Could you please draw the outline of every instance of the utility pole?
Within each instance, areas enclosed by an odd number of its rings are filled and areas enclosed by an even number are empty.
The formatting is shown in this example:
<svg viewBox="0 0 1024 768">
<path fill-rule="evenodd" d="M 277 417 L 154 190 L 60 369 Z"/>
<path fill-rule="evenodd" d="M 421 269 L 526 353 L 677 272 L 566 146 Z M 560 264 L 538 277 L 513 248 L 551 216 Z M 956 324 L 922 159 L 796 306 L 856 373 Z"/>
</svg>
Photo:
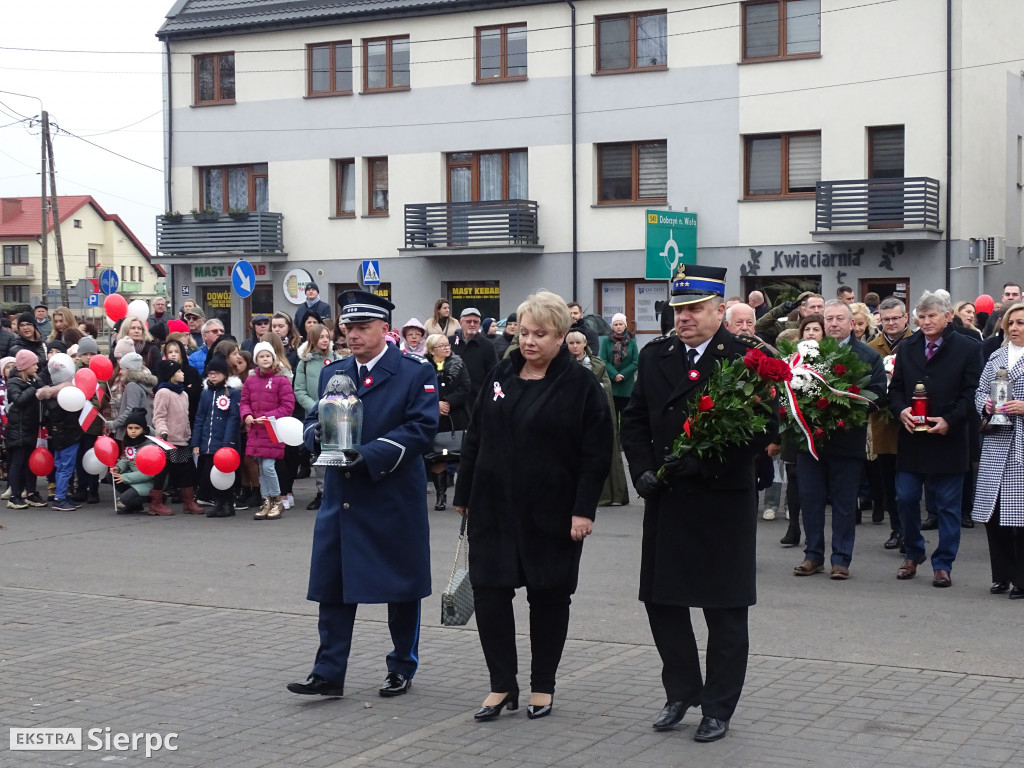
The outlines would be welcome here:
<svg viewBox="0 0 1024 768">
<path fill-rule="evenodd" d="M 70 304 L 66 278 L 63 254 L 58 205 L 58 199 L 55 178 L 55 168 L 52 142 L 47 118 L 45 123 L 44 134 L 49 166 L 50 188 L 52 199 L 52 211 L 58 268 L 58 276 L 60 287 L 61 305 L 66 307 Z"/>
<path fill-rule="evenodd" d="M 40 303 L 47 305 L 48 284 L 47 267 L 47 246 L 48 242 L 47 231 L 47 216 L 48 210 L 47 187 L 47 147 L 46 138 L 49 131 L 48 114 L 44 109 L 41 113 L 41 123 L 42 127 L 41 136 L 41 211 L 42 215 L 41 234 L 41 296 Z"/>
</svg>

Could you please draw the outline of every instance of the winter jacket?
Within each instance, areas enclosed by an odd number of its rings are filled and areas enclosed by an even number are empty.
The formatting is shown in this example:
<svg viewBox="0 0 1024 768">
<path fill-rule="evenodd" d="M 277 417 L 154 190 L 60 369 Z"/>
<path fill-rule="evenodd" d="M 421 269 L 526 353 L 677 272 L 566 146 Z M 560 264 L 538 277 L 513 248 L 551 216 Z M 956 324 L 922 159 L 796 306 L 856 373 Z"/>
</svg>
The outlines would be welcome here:
<svg viewBox="0 0 1024 768">
<path fill-rule="evenodd" d="M 1 358 L 13 355 L 10 351 L 18 341 L 19 337 L 11 331 L 4 328 L 0 327 L 0 358 Z"/>
<path fill-rule="evenodd" d="M 611 392 L 614 397 L 630 397 L 635 383 L 636 372 L 638 368 L 639 353 L 637 344 L 631 334 L 620 358 L 619 366 L 614 365 L 614 350 L 615 342 L 609 335 L 601 338 L 599 350 L 591 350 L 598 352 L 600 357 L 605 363 L 608 376 L 611 383 Z M 616 376 L 621 374 L 625 378 L 621 381 L 615 381 Z"/>
<path fill-rule="evenodd" d="M 212 387 L 208 382 L 202 393 L 190 443 L 193 448 L 199 447 L 201 454 L 212 454 L 223 447 L 238 448 L 240 440 L 240 407 L 242 382 L 236 377 L 232 377 L 218 387 Z"/>
<path fill-rule="evenodd" d="M 36 354 L 39 362 L 39 368 L 40 374 L 47 369 L 45 342 L 42 338 L 35 340 L 30 340 L 18 335 L 16 341 L 10 346 L 9 353 L 10 356 L 16 356 L 17 352 L 23 349 L 26 349 Z"/>
<path fill-rule="evenodd" d="M 140 448 L 152 443 L 143 435 L 133 441 L 131 445 L 126 444 L 121 457 L 116 464 L 116 469 L 121 475 L 121 482 L 130 486 L 144 499 L 154 487 L 154 477 L 146 475 L 136 468 L 135 453 Z"/>
<path fill-rule="evenodd" d="M 450 355 L 444 361 L 442 370 L 438 371 L 435 363 L 431 359 L 431 364 L 436 373 L 438 381 L 438 401 L 446 401 L 450 407 L 449 414 L 439 419 L 438 432 L 467 429 L 469 421 L 471 403 L 476 393 L 472 391 L 468 370 L 462 358 L 456 355 Z"/>
<path fill-rule="evenodd" d="M 295 399 L 298 405 L 302 407 L 304 417 L 318 402 L 318 390 L 320 375 L 324 367 L 340 358 L 331 350 L 326 356 L 318 350 L 308 351 L 306 343 L 299 347 L 299 363 L 294 375 L 293 388 Z"/>
<path fill-rule="evenodd" d="M 191 429 L 189 421 L 189 402 L 187 393 L 183 390 L 176 393 L 172 388 L 161 384 L 154 393 L 152 424 L 156 435 L 179 447 L 189 445 L 191 434 Z"/>
<path fill-rule="evenodd" d="M 265 372 L 261 369 L 254 369 L 245 381 L 242 389 L 239 413 L 244 425 L 247 415 L 254 418 L 267 417 L 283 418 L 292 415 L 295 405 L 295 397 L 286 372 Z M 263 423 L 254 423 L 249 430 L 245 451 L 247 456 L 265 458 L 280 459 L 284 457 L 285 443 L 273 443 Z"/>
<path fill-rule="evenodd" d="M 41 384 L 37 376 L 27 382 L 18 375 L 14 375 L 9 379 L 7 387 L 8 419 L 6 435 L 6 444 L 8 448 L 21 447 L 35 447 L 40 421 L 40 406 L 36 398 L 36 391 Z"/>
<path fill-rule="evenodd" d="M 82 433 L 78 420 L 79 412 L 68 412 L 61 407 L 57 399 L 59 392 L 63 389 L 75 386 L 74 381 L 70 380 L 57 385 L 40 387 L 37 391 L 37 399 L 41 401 L 44 427 L 46 426 L 49 436 L 48 447 L 52 452 L 74 445 L 80 440 Z"/>
<path fill-rule="evenodd" d="M 210 350 L 204 343 L 188 357 L 188 363 L 202 375 L 205 369 L 206 363 Z"/>
<path fill-rule="evenodd" d="M 330 305 L 323 301 L 318 299 L 311 308 L 305 300 L 297 309 L 294 320 L 296 329 L 303 333 L 305 317 L 311 313 L 322 319 L 331 317 L 331 309 Z"/>
<path fill-rule="evenodd" d="M 118 403 L 117 412 L 113 419 L 106 423 L 107 428 L 115 431 L 116 440 L 123 440 L 125 432 L 124 427 L 130 413 L 137 408 L 146 410 L 148 423 L 152 425 L 153 411 L 152 389 L 157 384 L 157 377 L 144 370 L 142 371 L 130 371 L 126 373 L 124 388 Z"/>
</svg>

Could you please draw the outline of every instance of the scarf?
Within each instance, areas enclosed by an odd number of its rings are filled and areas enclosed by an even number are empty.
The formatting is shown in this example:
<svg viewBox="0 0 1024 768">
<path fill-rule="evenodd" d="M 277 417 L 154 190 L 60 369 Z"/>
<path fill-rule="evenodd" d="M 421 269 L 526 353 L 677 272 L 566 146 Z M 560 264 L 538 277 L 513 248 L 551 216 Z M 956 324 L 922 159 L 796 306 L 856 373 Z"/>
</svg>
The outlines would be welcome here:
<svg viewBox="0 0 1024 768">
<path fill-rule="evenodd" d="M 623 356 L 631 338 L 627 329 L 620 333 L 613 332 L 609 335 L 613 343 L 613 365 L 618 368 L 622 362 Z"/>
<path fill-rule="evenodd" d="M 184 385 L 168 381 L 169 382 L 163 382 L 158 385 L 154 393 L 162 389 L 168 389 L 176 394 L 180 394 L 184 392 Z"/>
<path fill-rule="evenodd" d="M 426 335 L 422 336 L 418 345 L 414 347 L 408 344 L 408 343 L 403 337 L 401 344 L 402 351 L 425 357 L 427 356 L 426 347 Z"/>
</svg>

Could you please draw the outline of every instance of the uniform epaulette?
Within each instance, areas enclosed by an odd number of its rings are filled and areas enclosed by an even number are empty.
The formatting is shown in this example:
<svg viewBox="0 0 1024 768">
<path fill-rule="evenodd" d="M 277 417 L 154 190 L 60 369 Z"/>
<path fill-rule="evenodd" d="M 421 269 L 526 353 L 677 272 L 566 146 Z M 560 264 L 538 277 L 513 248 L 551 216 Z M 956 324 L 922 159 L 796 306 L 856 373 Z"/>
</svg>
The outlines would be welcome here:
<svg viewBox="0 0 1024 768">
<path fill-rule="evenodd" d="M 648 346 L 650 344 L 663 342 L 676 336 L 675 330 L 674 329 L 667 334 L 656 337 L 647 342 Z"/>
<path fill-rule="evenodd" d="M 749 348 L 772 352 L 774 350 L 758 338 L 753 336 L 749 336 L 741 334 L 734 335 L 734 339 Z"/>
<path fill-rule="evenodd" d="M 424 357 L 410 352 L 406 352 L 403 354 L 403 358 L 408 358 L 413 361 L 417 362 L 421 364 L 429 364 L 429 361 Z"/>
</svg>

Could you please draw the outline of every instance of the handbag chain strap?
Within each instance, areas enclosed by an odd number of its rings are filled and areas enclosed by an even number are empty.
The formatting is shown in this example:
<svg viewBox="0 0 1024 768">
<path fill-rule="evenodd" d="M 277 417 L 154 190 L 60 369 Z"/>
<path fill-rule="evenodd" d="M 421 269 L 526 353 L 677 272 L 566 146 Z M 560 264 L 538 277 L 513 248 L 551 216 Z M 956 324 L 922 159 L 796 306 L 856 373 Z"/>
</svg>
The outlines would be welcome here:
<svg viewBox="0 0 1024 768">
<path fill-rule="evenodd" d="M 457 546 L 452 569 L 449 580 L 449 584 L 453 581 L 458 567 L 464 543 L 467 543 L 468 550 L 468 538 L 466 533 L 468 513 L 462 517 L 459 535 L 459 542 Z M 468 552 L 467 550 L 466 559 L 467 571 L 468 569 Z"/>
</svg>

